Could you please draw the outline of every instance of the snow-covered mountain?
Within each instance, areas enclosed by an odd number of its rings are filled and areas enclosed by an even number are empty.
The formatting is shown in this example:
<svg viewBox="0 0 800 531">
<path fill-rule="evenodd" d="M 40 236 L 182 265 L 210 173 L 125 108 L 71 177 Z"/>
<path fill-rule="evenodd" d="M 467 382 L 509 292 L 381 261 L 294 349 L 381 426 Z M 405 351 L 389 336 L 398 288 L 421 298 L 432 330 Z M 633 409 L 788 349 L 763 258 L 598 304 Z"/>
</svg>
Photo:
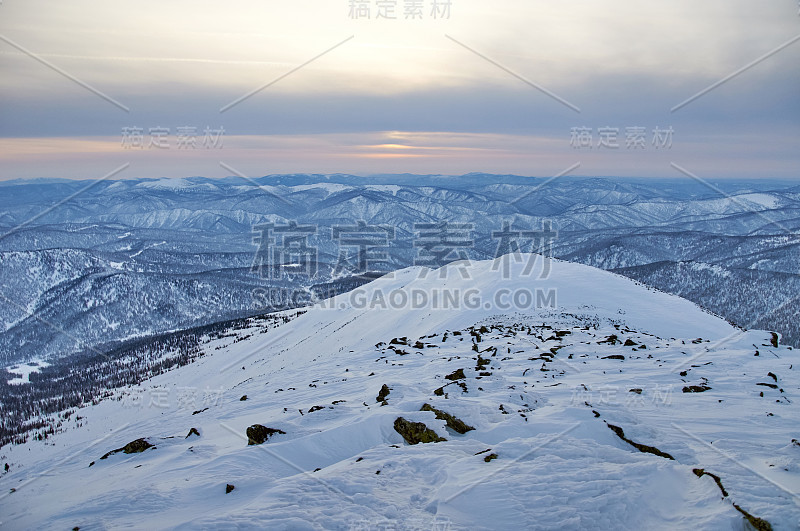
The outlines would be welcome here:
<svg viewBox="0 0 800 531">
<path fill-rule="evenodd" d="M 645 528 L 790 529 L 800 520 L 799 368 L 794 349 L 778 345 L 778 335 L 757 330 L 743 331 L 683 299 L 654 290 L 624 277 L 584 265 L 555 261 L 546 280 L 526 274 L 523 263 L 480 262 L 452 264 L 440 271 L 407 268 L 302 312 L 287 313 L 283 324 L 236 329 L 204 338 L 203 354 L 194 362 L 136 385 L 111 391 L 100 403 L 67 412 L 58 434 L 0 450 L 10 470 L 0 477 L 0 520 L 7 528 L 110 528 L 431 529 L 640 529 Z"/>
<path fill-rule="evenodd" d="M 363 221 L 396 229 L 382 271 L 412 266 L 419 250 L 414 247 L 414 223 L 473 223 L 471 259 L 496 257 L 499 242 L 491 236 L 508 221 L 514 230 L 540 230 L 547 219 L 558 233 L 552 247 L 556 257 L 620 272 L 672 293 L 678 293 L 746 328 L 765 327 L 780 331 L 789 344 L 800 344 L 800 303 L 795 299 L 800 282 L 800 244 L 796 235 L 800 225 L 800 191 L 792 183 L 765 181 L 719 181 L 710 188 L 690 180 L 558 179 L 472 174 L 457 177 L 398 175 L 365 178 L 345 175 L 273 175 L 252 180 L 199 178 L 84 182 L 65 181 L 0 183 L 0 363 L 9 364 L 45 357 L 66 356 L 119 341 L 260 313 L 281 305 L 263 306 L 253 290 L 286 286 L 259 277 L 250 271 L 257 248 L 254 244 L 254 225 L 266 222 L 285 224 L 291 221 L 317 226 L 317 234 L 308 242 L 319 251 L 320 274 L 302 287 L 323 286 L 340 292 L 344 286 L 328 286 L 340 248 L 330 239 L 333 226 Z M 712 276 L 704 265 L 722 272 Z M 682 267 L 680 263 L 694 263 L 702 267 Z"/>
</svg>

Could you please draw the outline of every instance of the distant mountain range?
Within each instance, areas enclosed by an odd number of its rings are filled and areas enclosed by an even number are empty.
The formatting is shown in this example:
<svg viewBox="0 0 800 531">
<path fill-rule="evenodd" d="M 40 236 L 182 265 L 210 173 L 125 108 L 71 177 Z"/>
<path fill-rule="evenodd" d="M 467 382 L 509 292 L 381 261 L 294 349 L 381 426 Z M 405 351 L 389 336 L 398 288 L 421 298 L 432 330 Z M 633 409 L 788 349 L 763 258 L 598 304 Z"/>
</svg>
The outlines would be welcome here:
<svg viewBox="0 0 800 531">
<path fill-rule="evenodd" d="M 126 340 L 292 306 L 294 301 L 254 296 L 254 290 L 299 289 L 322 296 L 342 292 L 368 280 L 354 270 L 336 270 L 340 248 L 331 233 L 332 227 L 363 222 L 395 230 L 376 271 L 387 271 L 413 265 L 421 250 L 415 246 L 415 223 L 471 223 L 469 259 L 493 258 L 501 241 L 491 236 L 507 223 L 512 231 L 541 231 L 546 220 L 557 234 L 552 243 L 554 256 L 614 271 L 668 292 L 678 294 L 743 327 L 778 330 L 786 343 L 800 345 L 800 270 L 800 238 L 800 186 L 778 181 L 718 181 L 708 185 L 688 179 L 664 180 L 595 178 L 550 179 L 479 174 L 459 176 L 382 175 L 367 178 L 347 175 L 278 175 L 249 180 L 236 177 L 105 181 L 19 181 L 0 183 L 0 363 L 65 355 Z M 254 226 L 268 222 L 283 227 L 292 221 L 317 227 L 307 244 L 317 250 L 314 279 L 297 274 L 285 279 L 262 278 L 250 270 L 258 250 Z M 522 251 L 534 250 L 531 240 L 522 239 Z"/>
</svg>

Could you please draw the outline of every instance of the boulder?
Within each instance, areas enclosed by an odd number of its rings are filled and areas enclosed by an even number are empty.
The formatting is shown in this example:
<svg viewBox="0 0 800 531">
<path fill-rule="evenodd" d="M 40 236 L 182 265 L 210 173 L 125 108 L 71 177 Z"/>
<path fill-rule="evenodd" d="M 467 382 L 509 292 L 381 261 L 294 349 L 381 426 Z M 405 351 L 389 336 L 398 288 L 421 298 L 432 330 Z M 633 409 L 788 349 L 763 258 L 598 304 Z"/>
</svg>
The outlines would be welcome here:
<svg viewBox="0 0 800 531">
<path fill-rule="evenodd" d="M 424 423 L 418 422 L 412 422 L 407 420 L 402 417 L 398 417 L 394 423 L 394 430 L 401 434 L 407 443 L 413 445 L 420 443 L 441 442 L 447 439 L 440 437 L 432 430 L 427 427 Z"/>
<path fill-rule="evenodd" d="M 246 433 L 248 440 L 248 445 L 258 445 L 264 443 L 272 436 L 276 434 L 285 434 L 285 432 L 279 429 L 269 428 L 259 424 L 255 424 L 247 428 Z"/>
</svg>

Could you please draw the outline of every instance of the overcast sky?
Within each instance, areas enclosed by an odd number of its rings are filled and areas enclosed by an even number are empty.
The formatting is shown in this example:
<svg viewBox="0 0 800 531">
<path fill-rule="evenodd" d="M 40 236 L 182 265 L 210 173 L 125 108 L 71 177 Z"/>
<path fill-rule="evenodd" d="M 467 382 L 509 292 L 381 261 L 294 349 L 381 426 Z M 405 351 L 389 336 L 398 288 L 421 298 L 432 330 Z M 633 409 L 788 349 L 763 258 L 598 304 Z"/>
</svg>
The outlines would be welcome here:
<svg viewBox="0 0 800 531">
<path fill-rule="evenodd" d="M 672 162 L 702 177 L 800 177 L 800 14 L 797 0 L 675 0 L 497 1 L 459 0 L 441 1 L 376 0 L 216 1 L 2 0 L 0 16 L 0 180 L 35 177 L 99 178 L 124 164 L 131 164 L 116 177 L 224 176 L 233 173 L 219 163 L 251 177 L 275 173 L 302 172 L 371 174 L 404 172 L 457 174 L 475 171 L 550 177 L 580 162 L 573 175 L 680 177 Z M 750 67 L 693 100 L 685 101 L 746 67 Z M 406 10 L 420 3 L 422 10 L 406 19 Z M 394 5 L 394 20 L 390 11 L 381 12 L 381 5 Z M 361 4 L 361 12 L 350 12 L 352 3 Z"/>
</svg>

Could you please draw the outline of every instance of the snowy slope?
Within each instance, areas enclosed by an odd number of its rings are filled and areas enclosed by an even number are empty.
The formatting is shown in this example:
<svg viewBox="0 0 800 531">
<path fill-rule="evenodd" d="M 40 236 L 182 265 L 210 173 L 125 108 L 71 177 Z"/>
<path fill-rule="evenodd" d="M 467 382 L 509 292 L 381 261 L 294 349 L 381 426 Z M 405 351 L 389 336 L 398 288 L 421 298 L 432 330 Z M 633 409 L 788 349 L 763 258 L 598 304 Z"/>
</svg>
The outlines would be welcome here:
<svg viewBox="0 0 800 531">
<path fill-rule="evenodd" d="M 694 528 L 745 529 L 744 513 L 769 522 L 776 529 L 795 528 L 800 518 L 800 456 L 797 398 L 800 388 L 795 350 L 773 346 L 773 335 L 760 331 L 741 332 L 690 303 L 591 267 L 555 261 L 547 279 L 523 275 L 523 264 L 514 264 L 508 279 L 489 262 L 450 265 L 445 274 L 409 268 L 337 298 L 261 335 L 243 329 L 205 344 L 207 354 L 197 362 L 131 388 L 115 391 L 109 399 L 77 411 L 65 422 L 76 427 L 44 441 L 0 449 L 11 470 L 0 478 L 0 519 L 4 528 L 161 528 L 384 529 L 390 526 L 413 529 Z M 455 310 L 434 309 L 432 303 L 411 308 L 377 302 L 438 291 L 473 290 L 470 304 Z M 535 289 L 556 290 L 557 308 L 499 308 L 502 295 Z M 424 423 L 447 442 L 408 445 L 393 427 L 397 417 Z M 476 429 L 459 435 L 430 411 L 419 411 L 424 402 L 457 417 Z M 255 423 L 284 431 L 260 445 L 248 445 L 245 430 Z M 155 446 L 142 453 L 103 455 L 141 437 Z M 391 388 L 384 406 L 376 398 L 383 384 Z"/>
</svg>

